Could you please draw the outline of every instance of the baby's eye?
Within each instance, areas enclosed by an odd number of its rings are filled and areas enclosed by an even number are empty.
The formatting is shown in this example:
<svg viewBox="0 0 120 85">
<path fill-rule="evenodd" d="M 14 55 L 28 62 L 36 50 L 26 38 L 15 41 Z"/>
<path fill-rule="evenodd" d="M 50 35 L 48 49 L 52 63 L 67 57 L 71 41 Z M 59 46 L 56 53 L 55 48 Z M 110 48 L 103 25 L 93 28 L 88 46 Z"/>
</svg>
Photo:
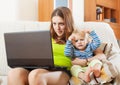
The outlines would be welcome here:
<svg viewBox="0 0 120 85">
<path fill-rule="evenodd" d="M 80 41 L 84 41 L 84 39 L 80 39 Z"/>
<path fill-rule="evenodd" d="M 78 42 L 78 40 L 75 40 L 75 42 Z"/>
</svg>

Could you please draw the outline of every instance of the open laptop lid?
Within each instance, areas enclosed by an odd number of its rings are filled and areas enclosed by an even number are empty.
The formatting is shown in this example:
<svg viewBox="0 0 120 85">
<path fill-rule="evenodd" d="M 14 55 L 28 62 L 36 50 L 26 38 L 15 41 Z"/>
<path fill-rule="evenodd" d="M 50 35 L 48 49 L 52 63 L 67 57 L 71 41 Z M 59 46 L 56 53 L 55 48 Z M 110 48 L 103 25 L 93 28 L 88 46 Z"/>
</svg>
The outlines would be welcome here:
<svg viewBox="0 0 120 85">
<path fill-rule="evenodd" d="M 42 31 L 22 32 L 6 33 L 4 35 L 6 48 L 6 52 L 7 56 L 8 64 L 10 67 L 16 67 L 33 68 L 37 68 L 42 67 L 44 68 L 53 67 L 54 65 L 53 59 L 51 39 L 49 30 L 46 30 Z"/>
</svg>

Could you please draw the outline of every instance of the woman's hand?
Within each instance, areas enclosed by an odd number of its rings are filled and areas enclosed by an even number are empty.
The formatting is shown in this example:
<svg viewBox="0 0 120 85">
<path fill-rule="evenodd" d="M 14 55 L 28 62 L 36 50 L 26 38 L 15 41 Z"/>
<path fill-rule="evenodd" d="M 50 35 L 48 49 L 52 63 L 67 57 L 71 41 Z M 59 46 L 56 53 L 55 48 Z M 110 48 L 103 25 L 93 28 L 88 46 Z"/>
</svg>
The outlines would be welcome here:
<svg viewBox="0 0 120 85">
<path fill-rule="evenodd" d="M 72 64 L 74 65 L 87 66 L 87 62 L 86 59 L 82 59 L 76 58 L 72 60 Z"/>
<path fill-rule="evenodd" d="M 106 58 L 105 54 L 98 54 L 100 55 L 96 57 L 100 60 L 106 60 Z"/>
<path fill-rule="evenodd" d="M 106 60 L 107 57 L 105 55 L 102 51 L 102 50 L 97 48 L 94 52 L 95 56 L 94 56 L 90 58 L 88 58 L 88 60 L 89 62 L 93 60 L 93 59 Z"/>
</svg>

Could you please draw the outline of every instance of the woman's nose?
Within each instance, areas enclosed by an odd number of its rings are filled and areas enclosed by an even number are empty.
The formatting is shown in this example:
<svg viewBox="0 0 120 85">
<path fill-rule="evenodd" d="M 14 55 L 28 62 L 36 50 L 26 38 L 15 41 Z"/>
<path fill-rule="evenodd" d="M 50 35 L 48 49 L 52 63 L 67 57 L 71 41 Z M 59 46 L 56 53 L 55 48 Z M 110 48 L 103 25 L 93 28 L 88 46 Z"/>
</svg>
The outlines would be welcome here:
<svg viewBox="0 0 120 85">
<path fill-rule="evenodd" d="M 59 25 L 56 25 L 56 29 L 59 30 L 60 29 Z"/>
</svg>

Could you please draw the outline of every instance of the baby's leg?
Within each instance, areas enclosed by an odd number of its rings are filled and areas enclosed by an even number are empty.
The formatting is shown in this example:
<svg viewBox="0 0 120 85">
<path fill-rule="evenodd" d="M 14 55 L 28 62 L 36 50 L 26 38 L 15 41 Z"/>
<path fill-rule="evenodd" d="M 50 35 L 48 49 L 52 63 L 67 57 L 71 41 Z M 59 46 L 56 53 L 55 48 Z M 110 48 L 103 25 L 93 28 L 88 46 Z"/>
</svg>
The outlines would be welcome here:
<svg viewBox="0 0 120 85">
<path fill-rule="evenodd" d="M 81 72 L 79 72 L 79 74 L 78 78 L 79 78 L 88 83 L 89 81 L 90 83 L 90 78 L 88 74 Z"/>
<path fill-rule="evenodd" d="M 89 82 L 90 81 L 89 72 L 89 71 L 84 72 L 84 71 L 81 66 L 77 65 L 73 65 L 71 68 L 71 72 L 72 76 L 78 77 L 79 78 L 86 82 Z"/>
<path fill-rule="evenodd" d="M 86 83 L 85 77 L 85 73 L 83 72 L 79 72 L 78 77 L 79 78 L 85 81 Z"/>
<path fill-rule="evenodd" d="M 100 75 L 101 70 L 102 66 L 100 63 L 98 63 L 94 65 L 92 69 L 93 73 L 94 73 L 95 77 L 99 77 Z"/>
<path fill-rule="evenodd" d="M 96 59 L 94 60 L 93 60 L 89 63 L 89 67 L 92 67 L 92 70 L 95 76 L 95 77 L 99 77 L 100 75 L 101 70 L 102 66 L 102 62 L 100 60 Z"/>
<path fill-rule="evenodd" d="M 88 67 L 86 71 L 85 72 L 84 79 L 86 82 L 90 82 L 91 78 L 90 80 L 90 74 L 92 71 L 91 67 Z"/>
</svg>

